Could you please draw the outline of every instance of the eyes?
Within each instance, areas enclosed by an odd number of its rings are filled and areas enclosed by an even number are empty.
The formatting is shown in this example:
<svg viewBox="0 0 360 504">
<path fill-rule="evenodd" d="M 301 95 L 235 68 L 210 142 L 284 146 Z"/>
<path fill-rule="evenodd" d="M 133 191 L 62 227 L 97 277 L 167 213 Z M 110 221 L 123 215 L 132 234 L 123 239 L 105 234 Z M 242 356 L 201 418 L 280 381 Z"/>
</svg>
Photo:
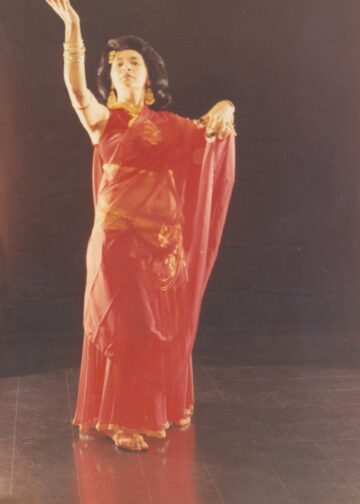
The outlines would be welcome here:
<svg viewBox="0 0 360 504">
<path fill-rule="evenodd" d="M 134 66 L 138 66 L 140 64 L 139 61 L 135 60 L 129 62 Z M 119 67 L 123 66 L 124 63 L 121 61 L 119 62 L 118 62 L 117 66 Z"/>
</svg>

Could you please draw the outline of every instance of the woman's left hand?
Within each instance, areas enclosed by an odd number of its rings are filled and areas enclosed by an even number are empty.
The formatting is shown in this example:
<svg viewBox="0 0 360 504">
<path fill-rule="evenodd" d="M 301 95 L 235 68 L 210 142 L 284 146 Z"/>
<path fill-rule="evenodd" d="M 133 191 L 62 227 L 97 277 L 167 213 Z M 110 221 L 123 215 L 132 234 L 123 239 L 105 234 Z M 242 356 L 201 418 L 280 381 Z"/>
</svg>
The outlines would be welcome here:
<svg viewBox="0 0 360 504">
<path fill-rule="evenodd" d="M 198 119 L 195 119 L 194 122 L 198 128 L 206 128 L 205 137 L 208 142 L 213 142 L 217 138 L 221 140 L 226 138 L 231 135 L 237 136 L 234 126 L 234 107 L 230 101 L 222 100 L 215 105 L 204 115 Z"/>
</svg>

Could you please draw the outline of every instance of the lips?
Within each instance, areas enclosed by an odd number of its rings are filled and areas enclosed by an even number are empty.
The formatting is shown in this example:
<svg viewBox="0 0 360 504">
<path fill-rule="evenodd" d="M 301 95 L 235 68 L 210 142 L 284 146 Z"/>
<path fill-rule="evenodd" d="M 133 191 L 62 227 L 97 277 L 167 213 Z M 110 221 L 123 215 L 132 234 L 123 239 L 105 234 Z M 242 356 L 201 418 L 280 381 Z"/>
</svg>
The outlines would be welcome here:
<svg viewBox="0 0 360 504">
<path fill-rule="evenodd" d="M 130 74 L 126 73 L 128 74 L 124 74 L 121 78 L 123 79 L 127 77 L 134 78 L 134 76 Z"/>
</svg>

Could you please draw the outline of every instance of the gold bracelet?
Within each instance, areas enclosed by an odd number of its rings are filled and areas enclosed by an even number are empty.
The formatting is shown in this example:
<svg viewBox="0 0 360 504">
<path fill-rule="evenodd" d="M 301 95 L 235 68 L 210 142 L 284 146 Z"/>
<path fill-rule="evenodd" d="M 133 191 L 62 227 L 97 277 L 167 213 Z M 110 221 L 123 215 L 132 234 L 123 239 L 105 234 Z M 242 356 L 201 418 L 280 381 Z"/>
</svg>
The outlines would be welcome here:
<svg viewBox="0 0 360 504">
<path fill-rule="evenodd" d="M 81 61 L 81 62 L 85 61 L 85 50 L 79 51 L 72 51 L 72 52 L 64 50 L 63 57 L 65 61 L 73 62 L 74 61 Z"/>
<path fill-rule="evenodd" d="M 83 54 L 74 54 L 70 55 L 68 54 L 64 54 L 63 59 L 64 57 L 64 61 L 72 63 L 73 62 L 84 62 L 85 60 L 85 55 Z"/>
<path fill-rule="evenodd" d="M 83 40 L 79 41 L 81 42 L 66 42 L 66 40 L 63 44 L 64 49 L 73 48 L 85 48 L 85 46 Z"/>
<path fill-rule="evenodd" d="M 85 46 L 78 46 L 80 47 L 72 46 L 66 47 L 64 46 L 63 52 L 66 53 L 73 54 L 77 54 L 79 53 L 84 54 L 86 51 Z"/>
<path fill-rule="evenodd" d="M 63 56 L 65 61 L 72 62 L 76 62 L 78 61 L 83 62 L 85 58 L 85 54 L 86 50 L 83 42 L 82 40 L 79 42 L 64 42 L 63 45 Z"/>
<path fill-rule="evenodd" d="M 66 54 L 85 54 L 85 47 L 81 48 L 64 48 L 63 52 Z"/>
</svg>

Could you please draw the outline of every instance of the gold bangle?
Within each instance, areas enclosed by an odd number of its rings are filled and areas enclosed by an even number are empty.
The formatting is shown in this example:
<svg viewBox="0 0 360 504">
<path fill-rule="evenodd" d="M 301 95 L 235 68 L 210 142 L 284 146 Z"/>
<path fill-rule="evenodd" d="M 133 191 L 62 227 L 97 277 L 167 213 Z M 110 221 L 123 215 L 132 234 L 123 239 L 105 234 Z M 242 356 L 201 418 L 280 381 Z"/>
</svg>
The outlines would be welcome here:
<svg viewBox="0 0 360 504">
<path fill-rule="evenodd" d="M 79 61 L 82 61 L 84 57 L 86 50 L 83 41 L 79 42 L 64 42 L 63 45 L 63 54 L 65 59 L 69 61 L 78 61 L 77 57 L 78 58 L 80 58 Z"/>
<path fill-rule="evenodd" d="M 85 54 L 85 47 L 81 48 L 64 48 L 63 52 L 67 54 Z"/>
<path fill-rule="evenodd" d="M 83 47 L 64 47 L 63 52 L 69 54 L 84 54 L 86 51 L 85 46 L 81 46 Z"/>
<path fill-rule="evenodd" d="M 70 62 L 74 62 L 78 61 L 83 62 L 85 59 L 85 47 L 83 47 L 78 49 L 72 48 L 73 49 L 68 48 L 64 48 L 63 54 L 64 60 Z"/>
<path fill-rule="evenodd" d="M 63 47 L 66 48 L 85 48 L 85 46 L 83 40 L 79 41 L 81 42 L 63 42 Z"/>
<path fill-rule="evenodd" d="M 85 46 L 73 47 L 75 46 L 69 47 L 65 47 L 64 45 L 63 51 L 66 52 L 85 52 Z"/>
<path fill-rule="evenodd" d="M 73 62 L 84 62 L 85 60 L 85 56 L 81 54 L 75 55 L 70 55 L 64 54 L 64 61 L 72 63 Z"/>
</svg>

